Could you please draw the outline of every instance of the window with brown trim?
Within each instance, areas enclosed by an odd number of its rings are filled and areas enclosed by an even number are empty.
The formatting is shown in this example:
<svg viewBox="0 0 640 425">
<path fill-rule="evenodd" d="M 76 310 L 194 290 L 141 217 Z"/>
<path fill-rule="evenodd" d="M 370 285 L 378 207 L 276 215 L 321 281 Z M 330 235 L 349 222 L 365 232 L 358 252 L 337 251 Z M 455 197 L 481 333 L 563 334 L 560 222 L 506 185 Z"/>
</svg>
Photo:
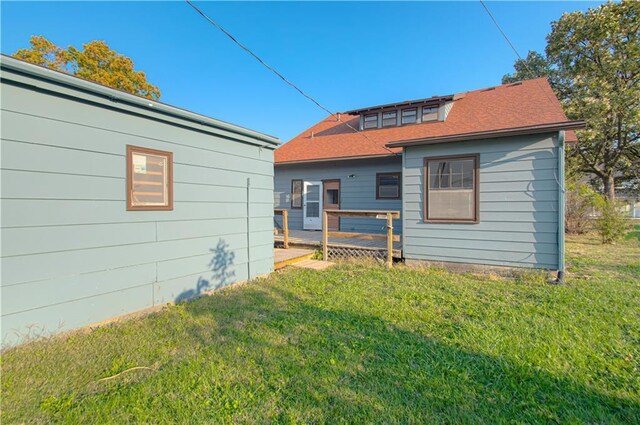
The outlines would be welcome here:
<svg viewBox="0 0 640 425">
<path fill-rule="evenodd" d="M 401 192 L 401 173 L 376 173 L 376 199 L 399 199 Z"/>
<path fill-rule="evenodd" d="M 299 179 L 291 180 L 291 190 L 290 209 L 302 209 L 302 193 L 303 181 Z"/>
<path fill-rule="evenodd" d="M 434 222 L 479 223 L 479 154 L 458 156 L 424 158 L 425 174 L 425 202 L 424 209 L 425 221 Z"/>
<path fill-rule="evenodd" d="M 163 151 L 127 145 L 127 210 L 173 210 L 173 156 L 172 152 Z"/>
<path fill-rule="evenodd" d="M 364 129 L 377 128 L 378 126 L 378 114 L 370 114 L 364 116 L 364 121 L 363 125 Z"/>
</svg>

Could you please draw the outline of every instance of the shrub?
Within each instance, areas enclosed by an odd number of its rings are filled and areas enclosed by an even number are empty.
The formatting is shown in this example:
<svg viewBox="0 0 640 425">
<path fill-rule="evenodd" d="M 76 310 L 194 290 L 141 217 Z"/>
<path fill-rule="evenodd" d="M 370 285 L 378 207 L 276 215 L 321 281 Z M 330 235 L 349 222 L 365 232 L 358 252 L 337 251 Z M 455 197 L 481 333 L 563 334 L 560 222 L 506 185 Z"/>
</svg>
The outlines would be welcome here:
<svg viewBox="0 0 640 425">
<path fill-rule="evenodd" d="M 566 201 L 565 206 L 565 231 L 570 234 L 583 234 L 588 231 L 591 223 L 590 216 L 596 201 L 599 195 L 587 184 L 579 182 L 567 183 Z"/>
<path fill-rule="evenodd" d="M 623 238 L 631 229 L 631 225 L 623 213 L 619 204 L 614 200 L 610 200 L 603 196 L 599 195 L 596 200 L 596 206 L 600 215 L 595 221 L 595 228 L 601 238 L 603 244 L 610 244 Z"/>
</svg>

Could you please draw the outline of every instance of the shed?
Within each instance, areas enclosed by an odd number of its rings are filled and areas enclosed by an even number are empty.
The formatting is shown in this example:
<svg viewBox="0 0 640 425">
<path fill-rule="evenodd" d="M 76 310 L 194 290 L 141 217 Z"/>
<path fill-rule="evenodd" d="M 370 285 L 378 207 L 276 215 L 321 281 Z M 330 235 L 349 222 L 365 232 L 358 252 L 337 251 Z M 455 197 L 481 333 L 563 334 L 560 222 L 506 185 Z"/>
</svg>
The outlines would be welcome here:
<svg viewBox="0 0 640 425">
<path fill-rule="evenodd" d="M 73 329 L 167 303 L 191 299 L 205 292 L 272 272 L 273 266 L 273 158 L 278 139 L 254 131 L 4 56 L 1 60 L 1 191 L 2 345 L 12 345 L 33 337 Z"/>
</svg>

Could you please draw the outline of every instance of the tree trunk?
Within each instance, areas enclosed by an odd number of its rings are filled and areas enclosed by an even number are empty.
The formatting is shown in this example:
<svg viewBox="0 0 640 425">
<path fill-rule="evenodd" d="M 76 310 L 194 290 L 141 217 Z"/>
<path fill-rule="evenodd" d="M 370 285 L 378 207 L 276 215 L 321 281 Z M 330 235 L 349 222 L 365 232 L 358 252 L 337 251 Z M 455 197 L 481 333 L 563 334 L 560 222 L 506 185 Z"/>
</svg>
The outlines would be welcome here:
<svg viewBox="0 0 640 425">
<path fill-rule="evenodd" d="M 604 186 L 604 193 L 607 198 L 612 201 L 615 199 L 615 183 L 614 178 L 611 174 L 610 176 L 603 176 L 602 179 Z"/>
</svg>

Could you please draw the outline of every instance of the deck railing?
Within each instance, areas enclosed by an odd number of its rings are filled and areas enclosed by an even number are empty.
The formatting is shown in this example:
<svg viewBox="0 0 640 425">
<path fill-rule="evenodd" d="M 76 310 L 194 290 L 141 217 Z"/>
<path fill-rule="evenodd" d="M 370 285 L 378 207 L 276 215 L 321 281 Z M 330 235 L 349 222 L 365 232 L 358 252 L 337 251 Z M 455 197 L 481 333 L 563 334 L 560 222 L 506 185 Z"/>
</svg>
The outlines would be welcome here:
<svg viewBox="0 0 640 425">
<path fill-rule="evenodd" d="M 277 215 L 281 215 L 283 224 L 282 228 L 283 232 L 283 248 L 288 250 L 289 246 L 289 238 L 288 215 L 288 210 L 286 209 L 274 209 L 274 214 Z"/>
<path fill-rule="evenodd" d="M 391 269 L 393 262 L 393 242 L 401 240 L 398 235 L 393 236 L 393 219 L 400 219 L 400 211 L 357 210 L 324 210 L 322 227 L 323 231 L 322 247 L 323 249 L 323 260 L 328 261 L 329 245 L 329 237 L 342 238 L 352 238 L 369 240 L 376 239 L 386 239 L 386 252 L 387 250 L 386 263 L 387 267 Z M 330 216 L 337 217 L 366 217 L 378 219 L 386 219 L 386 235 L 380 234 L 359 233 L 349 232 L 329 231 L 328 226 L 328 221 Z"/>
</svg>

